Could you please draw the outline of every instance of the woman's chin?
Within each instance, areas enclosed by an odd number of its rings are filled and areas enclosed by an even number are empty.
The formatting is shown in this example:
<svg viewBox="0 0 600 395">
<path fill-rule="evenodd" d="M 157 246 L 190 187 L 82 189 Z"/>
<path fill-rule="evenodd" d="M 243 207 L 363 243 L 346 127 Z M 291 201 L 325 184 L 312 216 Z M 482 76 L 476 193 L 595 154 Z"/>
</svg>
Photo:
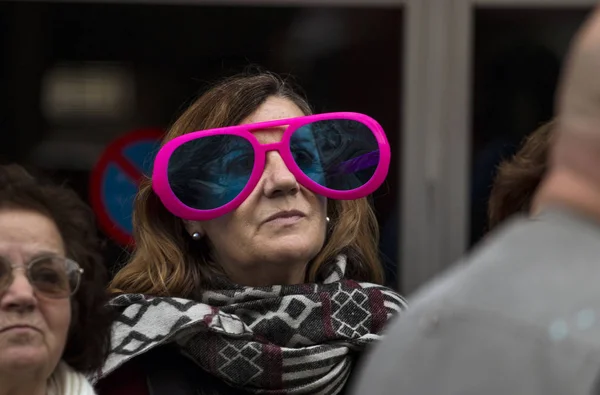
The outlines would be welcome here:
<svg viewBox="0 0 600 395">
<path fill-rule="evenodd" d="M 322 241 L 321 243 L 314 239 L 313 235 L 307 234 L 288 234 L 272 238 L 263 244 L 262 248 L 265 256 L 271 257 L 271 261 L 278 263 L 308 262 L 313 259 L 322 248 Z"/>
</svg>

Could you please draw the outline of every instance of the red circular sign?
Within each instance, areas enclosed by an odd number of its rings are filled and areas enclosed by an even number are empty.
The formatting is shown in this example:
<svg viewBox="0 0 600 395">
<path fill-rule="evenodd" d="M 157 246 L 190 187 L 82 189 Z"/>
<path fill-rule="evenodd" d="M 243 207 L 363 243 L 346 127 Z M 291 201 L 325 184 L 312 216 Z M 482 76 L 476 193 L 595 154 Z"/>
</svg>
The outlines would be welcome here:
<svg viewBox="0 0 600 395">
<path fill-rule="evenodd" d="M 123 246 L 133 246 L 134 242 L 132 237 L 131 218 L 133 203 L 140 182 L 145 175 L 149 176 L 153 158 L 164 132 L 158 129 L 140 129 L 128 133 L 118 138 L 109 144 L 92 170 L 90 180 L 90 203 L 97 216 L 100 228 L 111 238 Z"/>
</svg>

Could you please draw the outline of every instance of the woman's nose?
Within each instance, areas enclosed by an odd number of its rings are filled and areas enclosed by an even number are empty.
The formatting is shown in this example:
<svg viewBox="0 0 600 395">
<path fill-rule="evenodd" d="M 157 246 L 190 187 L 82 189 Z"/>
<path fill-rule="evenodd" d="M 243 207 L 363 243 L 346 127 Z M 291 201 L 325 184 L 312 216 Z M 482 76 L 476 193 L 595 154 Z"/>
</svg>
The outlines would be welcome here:
<svg viewBox="0 0 600 395">
<path fill-rule="evenodd" d="M 13 271 L 13 276 L 12 281 L 4 291 L 0 291 L 0 308 L 4 311 L 21 311 L 21 312 L 33 309 L 37 305 L 37 300 L 35 296 L 35 291 L 31 283 L 30 283 L 23 270 L 19 270 L 19 268 L 15 268 Z"/>
<path fill-rule="evenodd" d="M 299 185 L 294 175 L 290 171 L 281 157 L 279 153 L 275 151 L 271 151 L 267 155 L 263 176 L 264 180 L 264 194 L 268 197 L 276 197 L 280 195 L 296 194 L 299 190 Z"/>
</svg>

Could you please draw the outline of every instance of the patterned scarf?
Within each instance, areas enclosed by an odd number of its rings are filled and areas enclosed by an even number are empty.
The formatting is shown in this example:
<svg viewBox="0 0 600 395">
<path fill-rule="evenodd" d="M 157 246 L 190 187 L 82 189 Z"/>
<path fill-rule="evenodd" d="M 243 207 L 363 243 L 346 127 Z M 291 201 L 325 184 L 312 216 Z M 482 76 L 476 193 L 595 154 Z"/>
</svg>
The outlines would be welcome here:
<svg viewBox="0 0 600 395">
<path fill-rule="evenodd" d="M 232 386 L 256 394 L 337 394 L 342 390 L 350 374 L 355 352 L 359 352 L 368 344 L 380 338 L 379 333 L 392 315 L 404 309 L 405 303 L 403 298 L 390 289 L 370 283 L 360 283 L 343 278 L 346 266 L 346 256 L 338 256 L 333 272 L 323 283 L 264 287 L 244 287 L 231 284 L 229 288 L 204 292 L 200 302 L 171 297 L 150 297 L 138 294 L 119 295 L 111 303 L 123 312 L 113 329 L 112 349 L 107 362 L 95 381 L 107 375 L 129 360 L 157 346 L 169 343 L 176 345 L 182 354 L 194 361 L 204 369 Z"/>
</svg>

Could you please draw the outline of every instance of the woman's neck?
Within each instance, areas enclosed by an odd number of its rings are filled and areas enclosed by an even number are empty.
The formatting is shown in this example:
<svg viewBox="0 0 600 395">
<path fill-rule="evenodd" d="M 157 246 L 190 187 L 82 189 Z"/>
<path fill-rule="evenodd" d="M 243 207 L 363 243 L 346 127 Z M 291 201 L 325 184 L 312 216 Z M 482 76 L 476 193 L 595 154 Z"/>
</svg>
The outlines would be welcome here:
<svg viewBox="0 0 600 395">
<path fill-rule="evenodd" d="M 0 389 L 0 395 L 47 395 L 47 387 L 45 383 L 37 385 L 30 385 L 19 383 L 16 387 L 4 388 Z"/>
<path fill-rule="evenodd" d="M 45 380 L 33 379 L 30 377 L 22 376 L 14 376 L 6 377 L 0 374 L 0 395 L 47 395 L 47 383 Z"/>
<path fill-rule="evenodd" d="M 225 272 L 230 281 L 236 284 L 252 287 L 261 287 L 277 285 L 283 285 L 300 284 L 305 282 L 307 264 L 299 265 L 290 264 L 291 267 L 282 269 L 281 265 L 275 267 L 265 266 L 246 268 L 231 270 L 231 268 L 224 268 Z"/>
</svg>

